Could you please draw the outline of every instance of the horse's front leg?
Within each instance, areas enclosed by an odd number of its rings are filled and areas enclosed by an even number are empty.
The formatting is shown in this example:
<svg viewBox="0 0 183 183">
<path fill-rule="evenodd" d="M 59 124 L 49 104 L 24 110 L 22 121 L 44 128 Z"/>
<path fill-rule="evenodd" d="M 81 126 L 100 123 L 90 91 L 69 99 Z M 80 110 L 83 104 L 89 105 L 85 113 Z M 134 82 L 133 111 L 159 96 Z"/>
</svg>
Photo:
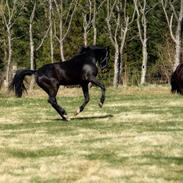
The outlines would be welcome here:
<svg viewBox="0 0 183 183">
<path fill-rule="evenodd" d="M 82 104 L 77 110 L 75 114 L 76 115 L 77 115 L 84 110 L 85 106 L 86 106 L 90 99 L 89 94 L 88 83 L 83 84 L 81 85 L 84 97 L 84 102 Z"/>
<path fill-rule="evenodd" d="M 99 107 L 102 107 L 105 100 L 105 92 L 106 88 L 105 90 L 105 85 L 94 77 L 91 77 L 89 81 L 95 85 L 101 88 L 101 92 L 102 92 L 99 104 Z"/>
</svg>

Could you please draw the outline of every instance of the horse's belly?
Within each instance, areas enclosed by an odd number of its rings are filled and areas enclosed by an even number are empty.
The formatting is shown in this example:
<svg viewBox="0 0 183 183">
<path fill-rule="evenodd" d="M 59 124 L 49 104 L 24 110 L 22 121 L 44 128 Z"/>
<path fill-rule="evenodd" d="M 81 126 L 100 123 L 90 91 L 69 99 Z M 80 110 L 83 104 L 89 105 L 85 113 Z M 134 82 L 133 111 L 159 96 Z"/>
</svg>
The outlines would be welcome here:
<svg viewBox="0 0 183 183">
<path fill-rule="evenodd" d="M 59 81 L 60 85 L 77 85 L 81 83 L 81 79 L 79 78 L 64 78 L 60 79 L 60 83 Z"/>
</svg>

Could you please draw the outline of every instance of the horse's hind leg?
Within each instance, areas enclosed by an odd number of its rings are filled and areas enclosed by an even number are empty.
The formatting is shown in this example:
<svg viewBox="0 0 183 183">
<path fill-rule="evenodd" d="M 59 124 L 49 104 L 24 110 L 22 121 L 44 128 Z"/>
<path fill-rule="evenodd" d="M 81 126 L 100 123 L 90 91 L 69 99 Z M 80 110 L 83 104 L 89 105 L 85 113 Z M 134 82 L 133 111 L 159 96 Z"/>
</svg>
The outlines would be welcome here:
<svg viewBox="0 0 183 183">
<path fill-rule="evenodd" d="M 78 109 L 75 114 L 76 115 L 77 115 L 84 110 L 85 106 L 86 106 L 90 99 L 89 96 L 88 83 L 83 84 L 81 85 L 82 87 L 84 97 L 84 101 L 80 107 Z"/>
<path fill-rule="evenodd" d="M 58 92 L 59 84 L 58 86 L 57 82 L 51 81 L 47 78 L 43 78 L 39 79 L 38 77 L 37 81 L 38 85 L 47 93 L 49 97 L 48 101 L 52 106 L 60 115 L 64 120 L 68 120 L 69 119 L 66 112 L 62 107 L 58 105 L 56 98 L 57 92 Z"/>
<path fill-rule="evenodd" d="M 90 82 L 97 86 L 101 88 L 102 95 L 101 96 L 99 104 L 99 107 L 102 107 L 105 100 L 105 89 L 106 91 L 104 84 L 96 79 L 95 77 L 91 77 L 89 80 Z"/>
<path fill-rule="evenodd" d="M 56 98 L 56 96 L 50 95 L 49 96 L 48 102 L 49 102 L 52 106 L 60 115 L 64 120 L 69 120 L 69 119 L 66 112 L 62 107 L 58 105 Z"/>
</svg>

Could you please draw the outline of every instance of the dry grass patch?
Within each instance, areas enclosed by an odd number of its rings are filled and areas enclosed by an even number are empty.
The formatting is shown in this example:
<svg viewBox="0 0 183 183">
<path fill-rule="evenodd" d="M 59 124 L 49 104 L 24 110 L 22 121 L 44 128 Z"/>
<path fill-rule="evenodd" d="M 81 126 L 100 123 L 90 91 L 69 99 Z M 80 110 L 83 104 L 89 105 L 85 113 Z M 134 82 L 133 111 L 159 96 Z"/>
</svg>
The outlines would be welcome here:
<svg viewBox="0 0 183 183">
<path fill-rule="evenodd" d="M 0 182 L 37 182 L 58 182 L 69 183 L 73 182 L 80 183 L 115 183 L 122 182 L 129 183 L 133 182 L 156 183 L 179 183 L 183 182 L 183 127 L 182 118 L 183 98 L 176 95 L 170 95 L 168 87 L 150 86 L 146 87 L 120 88 L 116 90 L 108 88 L 106 102 L 102 109 L 98 108 L 100 90 L 93 88 L 91 90 L 91 100 L 84 112 L 75 117 L 71 114 L 81 103 L 83 99 L 82 94 L 79 88 L 76 89 L 64 88 L 59 95 L 58 100 L 67 110 L 71 117 L 71 121 L 67 123 L 62 121 L 56 112 L 47 103 L 47 96 L 41 93 L 39 90 L 35 91 L 36 97 L 30 94 L 22 99 L 17 99 L 13 97 L 0 97 L 0 103 L 1 107 L 0 118 Z"/>
</svg>

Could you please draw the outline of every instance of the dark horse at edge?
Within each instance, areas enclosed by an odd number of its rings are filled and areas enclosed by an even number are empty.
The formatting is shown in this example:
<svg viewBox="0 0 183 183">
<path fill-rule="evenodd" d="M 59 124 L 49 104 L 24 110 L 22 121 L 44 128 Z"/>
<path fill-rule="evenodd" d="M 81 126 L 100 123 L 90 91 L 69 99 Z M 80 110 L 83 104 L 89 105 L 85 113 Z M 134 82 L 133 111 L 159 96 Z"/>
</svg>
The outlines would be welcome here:
<svg viewBox="0 0 183 183">
<path fill-rule="evenodd" d="M 183 95 L 183 64 L 179 64 L 173 73 L 172 72 L 171 79 L 170 83 L 171 85 L 171 92 L 173 93 L 177 93 Z"/>
<path fill-rule="evenodd" d="M 89 101 L 89 89 L 88 84 L 91 83 L 101 88 L 102 94 L 100 98 L 99 106 L 102 107 L 105 100 L 105 87 L 103 83 L 96 78 L 98 73 L 97 62 L 101 69 L 106 67 L 108 62 L 109 52 L 109 48 L 98 46 L 89 46 L 87 47 L 82 47 L 79 53 L 69 60 L 64 62 L 60 62 L 56 63 L 43 65 L 42 67 L 37 70 L 33 70 L 27 69 L 17 71 L 9 87 L 10 90 L 14 90 L 17 97 L 21 97 L 23 93 L 26 89 L 23 81 L 26 75 L 35 75 L 35 79 L 37 84 L 48 94 L 48 101 L 64 120 L 68 120 L 69 119 L 66 112 L 62 107 L 58 105 L 56 97 L 60 84 L 66 86 L 69 85 L 80 85 L 82 89 L 84 97 L 84 101 L 75 113 L 78 114 L 83 111 L 86 105 Z"/>
</svg>

